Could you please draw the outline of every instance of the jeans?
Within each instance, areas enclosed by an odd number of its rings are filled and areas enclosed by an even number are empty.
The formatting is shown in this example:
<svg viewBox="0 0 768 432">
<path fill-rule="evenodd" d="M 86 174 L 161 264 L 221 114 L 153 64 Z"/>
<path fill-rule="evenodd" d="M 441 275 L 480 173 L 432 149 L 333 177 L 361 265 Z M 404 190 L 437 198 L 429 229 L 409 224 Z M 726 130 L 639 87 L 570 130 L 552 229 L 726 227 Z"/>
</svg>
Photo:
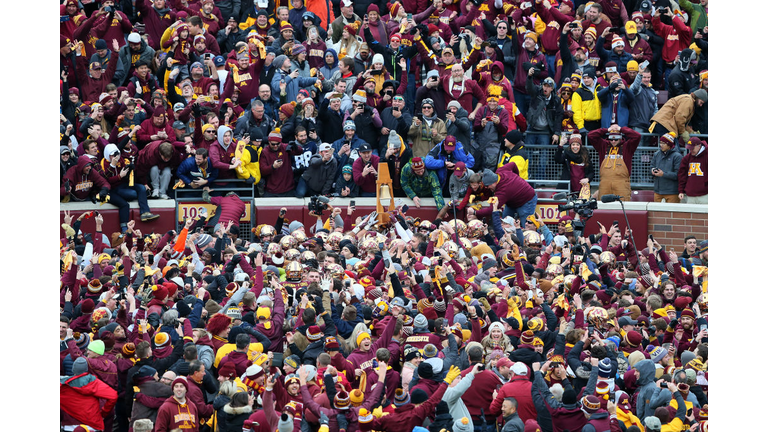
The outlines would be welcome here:
<svg viewBox="0 0 768 432">
<path fill-rule="evenodd" d="M 130 219 L 130 207 L 127 201 L 116 191 L 112 190 L 109 195 L 109 203 L 114 205 L 114 206 L 118 207 L 119 219 L 121 226 L 127 223 Z"/>
<path fill-rule="evenodd" d="M 298 198 L 303 198 L 308 195 L 312 196 L 313 195 L 320 195 L 322 191 L 317 191 L 311 190 L 308 186 L 307 182 L 301 176 L 297 182 L 295 196 Z"/>
<path fill-rule="evenodd" d="M 529 180 L 544 180 L 546 176 L 546 169 L 547 165 L 550 161 L 549 153 L 544 149 L 529 149 L 530 160 L 529 163 Z M 551 136 L 547 133 L 526 133 L 525 142 L 531 145 L 548 145 L 551 141 Z"/>
<path fill-rule="evenodd" d="M 556 70 L 555 62 L 556 58 L 556 55 L 545 55 L 546 60 L 548 69 L 548 76 L 553 78 L 554 79 L 555 78 Z"/>
<path fill-rule="evenodd" d="M 412 116 L 414 112 L 415 98 L 415 93 L 416 89 L 415 80 L 413 73 L 408 73 L 408 81 L 406 89 L 405 100 L 405 106 L 407 110 Z"/>
<path fill-rule="evenodd" d="M 496 425 L 494 424 L 488 424 L 484 427 L 475 420 L 473 420 L 474 428 L 474 432 L 496 432 Z"/>
<path fill-rule="evenodd" d="M 126 201 L 138 200 L 141 214 L 151 212 L 147 201 L 147 193 L 144 185 L 135 185 L 132 187 L 121 184 L 112 192 L 119 194 Z"/>
<path fill-rule="evenodd" d="M 517 212 L 517 218 L 522 222 L 529 216 L 535 213 L 538 198 L 535 194 L 532 199 L 525 203 L 521 207 L 513 208 L 508 205 L 505 208 L 502 217 L 513 216 Z"/>
<path fill-rule="evenodd" d="M 153 166 L 150 170 L 150 175 L 151 185 L 153 189 L 157 191 L 161 194 L 167 194 L 167 190 L 171 180 L 171 168 L 169 167 L 163 168 L 162 173 L 157 166 Z"/>
<path fill-rule="evenodd" d="M 359 195 L 361 197 L 376 197 L 376 193 L 374 192 L 363 192 L 361 191 Z"/>
<path fill-rule="evenodd" d="M 513 89 L 513 93 L 515 100 L 516 105 L 524 117 L 527 113 L 529 106 L 531 98 L 527 93 L 522 93 L 517 91 Z"/>
</svg>

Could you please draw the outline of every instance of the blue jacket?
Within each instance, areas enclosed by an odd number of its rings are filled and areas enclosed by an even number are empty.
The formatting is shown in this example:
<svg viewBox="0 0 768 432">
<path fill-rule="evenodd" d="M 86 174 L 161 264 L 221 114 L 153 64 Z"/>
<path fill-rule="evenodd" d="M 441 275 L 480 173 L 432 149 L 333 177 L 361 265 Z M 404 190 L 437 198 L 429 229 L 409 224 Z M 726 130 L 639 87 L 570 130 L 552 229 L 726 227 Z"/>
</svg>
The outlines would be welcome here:
<svg viewBox="0 0 768 432">
<path fill-rule="evenodd" d="M 334 157 L 338 163 L 335 178 L 337 178 L 341 175 L 341 171 L 344 166 L 348 164 L 352 165 L 353 160 L 350 160 L 350 156 L 356 154 L 355 150 L 366 142 L 361 139 L 355 134 L 352 139 L 350 143 L 350 155 L 345 154 L 343 155 L 339 155 L 339 151 L 344 144 L 346 137 L 344 136 L 332 143 L 334 153 Z"/>
<path fill-rule="evenodd" d="M 472 169 L 475 161 L 473 156 L 465 151 L 461 142 L 457 142 L 455 150 L 450 155 L 443 150 L 443 141 L 435 146 L 428 152 L 425 161 L 425 167 L 436 172 L 441 186 L 444 185 L 447 178 L 447 169 L 445 166 L 446 160 L 455 163 L 460 161 L 464 162 L 467 168 Z"/>
<path fill-rule="evenodd" d="M 295 101 L 299 91 L 303 88 L 311 86 L 317 82 L 317 78 L 303 77 L 300 76 L 294 79 L 290 77 L 290 75 L 281 69 L 275 71 L 271 84 L 273 94 L 278 95 L 280 94 L 280 85 L 281 79 L 285 79 L 286 85 L 286 101 Z"/>
<path fill-rule="evenodd" d="M 201 173 L 199 168 L 195 162 L 195 157 L 187 157 L 179 166 L 177 170 L 177 175 L 185 184 L 189 185 L 192 181 L 200 178 L 205 179 L 210 183 L 217 179 L 219 174 L 217 168 L 213 168 L 212 160 L 209 156 L 207 163 L 209 168 L 204 175 Z"/>
<path fill-rule="evenodd" d="M 628 127 L 629 121 L 629 108 L 632 104 L 634 100 L 634 94 L 627 88 L 619 91 L 618 101 L 617 118 L 616 123 L 621 127 Z M 609 128 L 612 124 L 611 120 L 613 107 L 613 96 L 611 95 L 609 87 L 605 87 L 597 91 L 597 95 L 601 105 L 601 127 L 605 128 Z"/>
</svg>

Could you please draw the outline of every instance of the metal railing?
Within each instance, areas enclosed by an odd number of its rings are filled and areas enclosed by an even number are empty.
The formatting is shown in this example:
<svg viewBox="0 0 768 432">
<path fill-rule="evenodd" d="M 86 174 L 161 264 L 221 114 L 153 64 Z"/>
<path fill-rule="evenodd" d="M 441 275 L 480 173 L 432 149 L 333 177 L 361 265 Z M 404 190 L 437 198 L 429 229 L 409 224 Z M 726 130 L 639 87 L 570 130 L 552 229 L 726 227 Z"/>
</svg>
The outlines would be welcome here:
<svg viewBox="0 0 768 432">
<path fill-rule="evenodd" d="M 650 172 L 652 155 L 659 150 L 658 145 L 659 134 L 641 133 L 642 138 L 641 143 L 633 155 L 630 181 L 632 189 L 653 189 L 653 177 Z M 563 165 L 553 161 L 557 146 L 553 145 L 541 145 L 525 144 L 529 159 L 529 181 L 534 182 L 560 180 L 562 172 Z M 598 152 L 588 143 L 588 139 L 583 134 L 585 146 L 589 149 L 590 161 L 593 165 L 595 174 L 591 185 L 597 186 L 600 180 Z M 701 134 L 691 134 L 691 136 L 701 137 L 706 140 L 707 135 Z M 685 155 L 687 151 L 683 147 L 680 152 Z M 568 188 L 568 185 L 560 184 L 564 188 Z M 535 133 L 526 132 L 526 136 Z M 544 158 L 544 165 L 540 164 Z M 549 183 L 546 187 L 552 187 Z"/>
</svg>

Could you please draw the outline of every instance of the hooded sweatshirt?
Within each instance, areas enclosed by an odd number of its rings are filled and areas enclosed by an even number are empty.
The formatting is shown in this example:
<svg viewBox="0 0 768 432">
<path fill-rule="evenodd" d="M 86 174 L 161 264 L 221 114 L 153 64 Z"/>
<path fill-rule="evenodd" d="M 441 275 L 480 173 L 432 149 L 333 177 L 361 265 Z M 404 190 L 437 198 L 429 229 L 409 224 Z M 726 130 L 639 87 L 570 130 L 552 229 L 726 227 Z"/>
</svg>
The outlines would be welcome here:
<svg viewBox="0 0 768 432">
<path fill-rule="evenodd" d="M 69 169 L 65 175 L 60 190 L 60 196 L 63 197 L 67 195 L 66 187 L 67 183 L 71 187 L 70 194 L 77 200 L 82 201 L 88 198 L 91 192 L 94 188 L 98 190 L 109 190 L 110 186 L 106 179 L 93 167 L 88 174 L 83 173 L 86 166 L 95 164 L 88 155 L 83 155 L 78 158 L 77 165 Z"/>
<path fill-rule="evenodd" d="M 652 416 L 655 411 L 651 408 L 650 401 L 655 388 L 655 364 L 650 360 L 646 359 L 639 362 L 635 365 L 635 369 L 640 373 L 637 383 L 638 388 L 637 395 L 637 414 L 640 419 L 643 420 L 648 416 Z"/>
<path fill-rule="evenodd" d="M 175 429 L 186 430 L 196 430 L 199 422 L 197 406 L 187 399 L 184 404 L 181 403 L 172 396 L 163 403 L 158 412 L 155 432 L 167 432 Z"/>
<path fill-rule="evenodd" d="M 322 67 L 319 68 L 319 72 L 321 72 L 326 79 L 330 79 L 337 70 L 338 72 L 338 65 L 339 61 L 337 52 L 332 48 L 328 48 L 324 51 L 323 58 Z M 324 58 L 329 52 L 333 56 L 334 60 L 332 66 L 330 67 L 326 64 Z M 317 67 L 316 65 L 312 67 Z"/>
<path fill-rule="evenodd" d="M 209 148 L 210 156 L 214 169 L 215 168 L 219 170 L 219 179 L 230 179 L 235 178 L 235 171 L 229 168 L 235 155 L 236 145 L 233 146 L 234 138 L 230 139 L 229 144 L 225 144 L 224 135 L 226 132 L 230 132 L 230 137 L 232 134 L 232 129 L 227 126 L 219 126 L 217 133 L 218 142 Z"/>
<path fill-rule="evenodd" d="M 683 157 L 680 166 L 678 173 L 678 191 L 687 195 L 696 197 L 708 194 L 708 148 L 703 144 L 698 154 L 694 155 L 690 153 Z"/>
</svg>

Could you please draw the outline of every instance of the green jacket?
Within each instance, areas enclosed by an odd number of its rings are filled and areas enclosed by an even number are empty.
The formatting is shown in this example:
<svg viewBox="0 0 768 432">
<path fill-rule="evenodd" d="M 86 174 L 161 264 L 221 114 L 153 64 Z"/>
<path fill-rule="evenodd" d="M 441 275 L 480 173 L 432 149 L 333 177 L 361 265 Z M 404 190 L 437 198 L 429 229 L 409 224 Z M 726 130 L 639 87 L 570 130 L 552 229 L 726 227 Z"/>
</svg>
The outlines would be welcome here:
<svg viewBox="0 0 768 432">
<path fill-rule="evenodd" d="M 404 191 L 411 200 L 416 196 L 423 197 L 434 197 L 438 211 L 445 205 L 442 194 L 442 190 L 437 176 L 435 172 L 431 170 L 425 170 L 424 175 L 420 177 L 414 174 L 411 167 L 411 161 L 401 169 L 401 185 Z"/>
<path fill-rule="evenodd" d="M 680 7 L 690 15 L 690 26 L 694 37 L 698 29 L 702 29 L 706 26 L 708 26 L 708 14 L 706 8 L 699 4 L 694 4 L 687 0 L 679 0 Z"/>
</svg>

